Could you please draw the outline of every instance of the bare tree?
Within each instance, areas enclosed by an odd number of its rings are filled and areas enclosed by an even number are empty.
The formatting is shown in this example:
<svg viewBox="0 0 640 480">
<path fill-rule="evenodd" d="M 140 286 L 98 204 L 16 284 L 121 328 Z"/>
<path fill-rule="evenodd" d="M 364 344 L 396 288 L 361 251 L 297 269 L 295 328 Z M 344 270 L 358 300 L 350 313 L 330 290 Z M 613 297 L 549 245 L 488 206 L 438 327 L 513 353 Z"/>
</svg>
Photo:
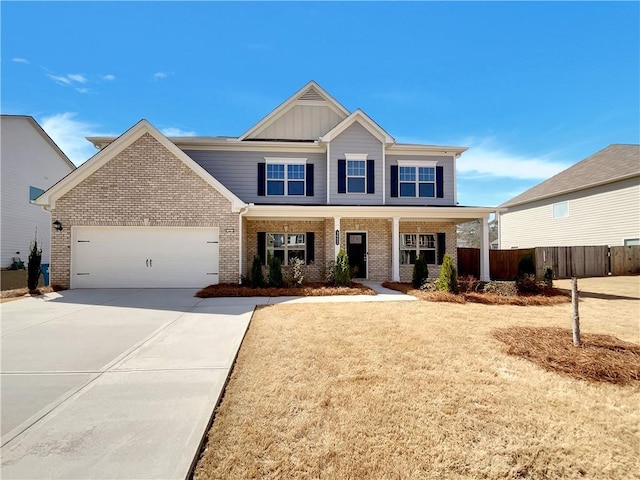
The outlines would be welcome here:
<svg viewBox="0 0 640 480">
<path fill-rule="evenodd" d="M 574 346 L 581 346 L 580 323 L 578 307 L 579 296 L 578 291 L 578 283 L 576 277 L 572 277 L 572 296 L 573 318 L 573 342 Z"/>
</svg>

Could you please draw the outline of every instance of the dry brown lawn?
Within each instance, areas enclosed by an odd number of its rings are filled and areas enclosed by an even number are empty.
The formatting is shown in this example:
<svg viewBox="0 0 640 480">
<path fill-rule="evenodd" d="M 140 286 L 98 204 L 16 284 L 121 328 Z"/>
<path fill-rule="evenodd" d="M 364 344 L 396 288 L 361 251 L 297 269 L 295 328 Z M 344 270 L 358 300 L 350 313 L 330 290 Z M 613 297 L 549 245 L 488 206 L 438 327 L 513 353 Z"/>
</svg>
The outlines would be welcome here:
<svg viewBox="0 0 640 480">
<path fill-rule="evenodd" d="M 195 479 L 275 478 L 392 479 L 638 479 L 640 470 L 640 387 L 633 385 L 586 382 L 548 371 L 529 361 L 506 353 L 503 344 L 491 335 L 494 330 L 506 327 L 571 327 L 571 304 L 532 307 L 422 302 L 335 304 L 283 304 L 261 308 L 255 314 L 195 472 Z M 580 306 L 582 333 L 612 335 L 624 341 L 640 343 L 640 301 L 624 294 L 616 298 L 585 298 Z M 628 292 L 640 291 L 640 277 L 626 277 L 632 284 Z"/>
</svg>

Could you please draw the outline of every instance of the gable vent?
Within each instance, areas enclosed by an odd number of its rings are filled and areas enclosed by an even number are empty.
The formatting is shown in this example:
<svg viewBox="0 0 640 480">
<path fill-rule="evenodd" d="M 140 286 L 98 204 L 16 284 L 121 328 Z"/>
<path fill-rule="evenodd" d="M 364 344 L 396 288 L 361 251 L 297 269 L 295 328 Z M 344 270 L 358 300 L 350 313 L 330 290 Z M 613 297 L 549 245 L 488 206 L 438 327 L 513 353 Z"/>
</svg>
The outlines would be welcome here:
<svg viewBox="0 0 640 480">
<path fill-rule="evenodd" d="M 297 100 L 319 101 L 323 101 L 324 99 L 314 88 L 310 88 L 297 98 L 299 99 Z"/>
</svg>

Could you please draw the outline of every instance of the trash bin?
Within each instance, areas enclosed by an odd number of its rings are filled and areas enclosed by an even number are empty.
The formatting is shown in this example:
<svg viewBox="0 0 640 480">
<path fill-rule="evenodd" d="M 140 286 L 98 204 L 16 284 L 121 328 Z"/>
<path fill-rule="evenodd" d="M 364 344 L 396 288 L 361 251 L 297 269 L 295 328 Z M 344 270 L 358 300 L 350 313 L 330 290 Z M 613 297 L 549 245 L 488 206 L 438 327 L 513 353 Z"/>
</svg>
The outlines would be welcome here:
<svg viewBox="0 0 640 480">
<path fill-rule="evenodd" d="M 41 272 L 43 276 L 45 286 L 49 286 L 49 264 L 45 263 L 41 263 Z"/>
</svg>

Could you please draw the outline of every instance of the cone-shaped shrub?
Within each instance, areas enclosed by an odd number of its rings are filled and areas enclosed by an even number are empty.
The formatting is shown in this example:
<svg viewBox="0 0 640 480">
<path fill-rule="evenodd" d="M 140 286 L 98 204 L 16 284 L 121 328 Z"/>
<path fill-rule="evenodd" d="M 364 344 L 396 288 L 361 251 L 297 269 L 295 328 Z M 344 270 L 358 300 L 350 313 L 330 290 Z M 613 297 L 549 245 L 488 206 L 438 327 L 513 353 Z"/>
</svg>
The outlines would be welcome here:
<svg viewBox="0 0 640 480">
<path fill-rule="evenodd" d="M 443 260 L 440 273 L 437 282 L 437 289 L 439 290 L 457 294 L 459 290 L 458 286 L 457 271 L 450 254 L 445 254 Z"/>
<path fill-rule="evenodd" d="M 282 287 L 283 283 L 282 265 L 281 260 L 277 257 L 269 257 L 269 285 L 275 287 Z"/>
<path fill-rule="evenodd" d="M 259 256 L 254 256 L 250 272 L 250 276 L 249 281 L 252 288 L 257 288 L 263 286 L 264 282 L 264 276 L 262 266 L 262 262 Z"/>
<path fill-rule="evenodd" d="M 334 271 L 334 284 L 337 286 L 347 286 L 347 287 L 351 285 L 351 277 L 350 268 L 349 264 L 348 257 L 345 250 L 341 248 L 338 254 Z"/>
<path fill-rule="evenodd" d="M 37 290 L 39 279 L 41 272 L 41 265 L 42 249 L 38 247 L 37 239 L 33 239 L 35 240 L 31 243 L 28 261 L 27 285 L 30 292 Z"/>
<path fill-rule="evenodd" d="M 424 254 L 420 254 L 416 260 L 413 268 L 412 285 L 416 289 L 420 288 L 424 284 L 428 277 L 428 265 Z"/>
</svg>

